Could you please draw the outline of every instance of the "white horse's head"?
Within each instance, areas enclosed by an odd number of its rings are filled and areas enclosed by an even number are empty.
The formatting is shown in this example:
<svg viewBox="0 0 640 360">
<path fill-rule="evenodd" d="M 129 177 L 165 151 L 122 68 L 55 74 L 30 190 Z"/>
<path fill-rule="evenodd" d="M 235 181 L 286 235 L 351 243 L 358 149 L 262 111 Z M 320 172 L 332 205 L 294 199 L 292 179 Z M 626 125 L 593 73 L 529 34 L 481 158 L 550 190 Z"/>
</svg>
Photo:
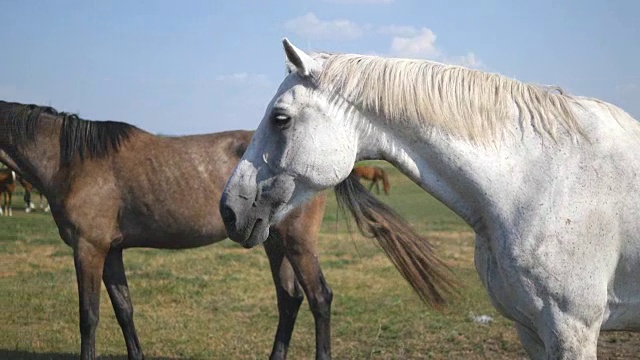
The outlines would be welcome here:
<svg viewBox="0 0 640 360">
<path fill-rule="evenodd" d="M 230 238 L 248 247 L 254 246 L 266 240 L 269 226 L 282 219 L 284 215 L 319 191 L 336 186 L 348 176 L 356 160 L 358 140 L 355 125 L 346 119 L 351 105 L 343 99 L 331 97 L 330 93 L 319 88 L 315 81 L 322 68 L 322 55 L 311 56 L 292 45 L 288 40 L 283 39 L 289 73 L 268 106 L 265 114 L 246 152 L 225 187 L 221 203 L 221 212 Z"/>
</svg>

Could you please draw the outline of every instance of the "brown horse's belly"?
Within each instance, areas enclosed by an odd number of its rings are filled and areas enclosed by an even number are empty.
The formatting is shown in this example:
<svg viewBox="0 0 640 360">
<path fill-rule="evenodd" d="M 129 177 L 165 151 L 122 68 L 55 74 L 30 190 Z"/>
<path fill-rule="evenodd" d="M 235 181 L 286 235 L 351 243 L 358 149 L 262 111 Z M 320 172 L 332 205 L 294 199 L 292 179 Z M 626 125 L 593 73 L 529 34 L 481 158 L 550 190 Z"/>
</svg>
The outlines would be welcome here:
<svg viewBox="0 0 640 360">
<path fill-rule="evenodd" d="M 199 247 L 215 243 L 224 240 L 228 236 L 219 215 L 213 214 L 205 217 L 185 215 L 181 216 L 167 216 L 163 217 L 156 213 L 155 216 L 132 216 L 122 217 L 121 228 L 122 240 L 121 244 L 122 248 L 139 247 L 166 249 L 182 249 Z"/>
</svg>

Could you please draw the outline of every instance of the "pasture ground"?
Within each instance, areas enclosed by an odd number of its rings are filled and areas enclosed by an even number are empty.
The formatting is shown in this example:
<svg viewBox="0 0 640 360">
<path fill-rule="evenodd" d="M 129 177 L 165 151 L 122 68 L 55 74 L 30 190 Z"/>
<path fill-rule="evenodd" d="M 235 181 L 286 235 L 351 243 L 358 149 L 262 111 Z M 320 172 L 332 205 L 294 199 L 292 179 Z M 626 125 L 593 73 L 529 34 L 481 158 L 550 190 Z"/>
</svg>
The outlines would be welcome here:
<svg viewBox="0 0 640 360">
<path fill-rule="evenodd" d="M 382 164 L 391 174 L 391 196 L 380 196 L 432 240 L 463 285 L 461 296 L 440 312 L 424 306 L 373 241 L 351 233 L 343 215 L 337 213 L 334 198 L 330 196 L 320 241 L 320 258 L 326 277 L 334 292 L 332 315 L 333 356 L 338 359 L 526 359 L 512 323 L 499 315 L 490 304 L 473 266 L 473 233 L 460 219 L 387 164 Z M 277 322 L 275 296 L 266 257 L 262 249 L 245 250 L 226 239 L 223 243 L 197 249 L 179 251 L 135 249 L 125 251 L 125 263 L 134 305 L 136 326 L 147 359 L 263 359 L 268 357 Z M 21 193 L 14 197 L 14 216 L 0 218 L 0 359 L 37 360 L 77 358 L 79 349 L 77 290 L 71 250 L 60 239 L 50 214 L 40 212 L 25 214 Z M 103 359 L 126 359 L 126 348 L 104 288 L 101 297 L 101 318 L 97 335 L 97 351 Z M 600 338 L 600 359 L 636 359 L 640 357 L 640 336 L 628 333 L 608 333 Z M 314 355 L 314 330 L 313 319 L 305 302 L 300 312 L 290 351 L 290 359 L 312 359 Z M 470 319 L 474 315 L 489 315 L 495 320 L 488 324 L 477 324 Z"/>
</svg>

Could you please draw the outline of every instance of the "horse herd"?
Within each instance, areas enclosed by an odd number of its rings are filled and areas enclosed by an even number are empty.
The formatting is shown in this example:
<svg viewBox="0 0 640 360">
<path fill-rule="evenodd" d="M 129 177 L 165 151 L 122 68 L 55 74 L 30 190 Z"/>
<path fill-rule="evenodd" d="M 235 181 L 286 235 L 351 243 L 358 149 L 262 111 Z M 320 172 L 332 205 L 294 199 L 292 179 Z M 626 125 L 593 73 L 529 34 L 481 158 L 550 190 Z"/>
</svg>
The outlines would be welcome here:
<svg viewBox="0 0 640 360">
<path fill-rule="evenodd" d="M 17 183 L 23 187 L 24 193 L 25 212 L 29 213 L 36 208 L 35 204 L 31 201 L 31 196 L 35 189 L 32 184 L 22 177 L 17 175 L 15 171 L 5 168 L 0 168 L 0 197 L 2 197 L 2 204 L 0 207 L 0 215 L 11 216 L 13 215 L 12 210 L 12 200 L 13 194 L 16 190 Z M 40 209 L 46 212 L 49 212 L 49 205 L 45 207 L 42 194 L 40 192 Z"/>
<path fill-rule="evenodd" d="M 129 359 L 144 358 L 134 325 L 133 312 L 121 252 L 129 247 L 186 248 L 208 245 L 228 237 L 248 248 L 264 243 L 276 290 L 279 319 L 270 358 L 285 359 L 297 313 L 305 295 L 316 324 L 316 359 L 331 358 L 330 323 L 332 292 L 323 276 L 316 247 L 327 196 L 320 190 L 333 188 L 340 207 L 350 212 L 362 234 L 376 240 L 399 272 L 427 304 L 440 305 L 457 292 L 455 280 L 428 240 L 357 181 L 368 172 L 353 167 L 358 160 L 385 159 L 459 215 L 476 233 L 475 266 L 495 308 L 514 322 L 525 351 L 534 359 L 594 359 L 600 330 L 640 330 L 640 208 L 637 201 L 640 185 L 640 125 L 621 109 L 599 100 L 572 96 L 486 72 L 431 62 L 349 54 L 306 53 L 283 40 L 288 72 L 257 130 L 162 138 L 122 122 L 86 120 L 48 107 L 0 101 L 0 161 L 41 191 L 47 199 L 62 240 L 73 249 L 78 289 L 82 359 L 94 359 L 101 281 L 105 284 L 126 343 Z M 381 180 L 386 193 L 389 189 L 385 174 L 371 171 L 372 185 Z M 212 211 L 212 201 L 221 205 Z"/>
</svg>

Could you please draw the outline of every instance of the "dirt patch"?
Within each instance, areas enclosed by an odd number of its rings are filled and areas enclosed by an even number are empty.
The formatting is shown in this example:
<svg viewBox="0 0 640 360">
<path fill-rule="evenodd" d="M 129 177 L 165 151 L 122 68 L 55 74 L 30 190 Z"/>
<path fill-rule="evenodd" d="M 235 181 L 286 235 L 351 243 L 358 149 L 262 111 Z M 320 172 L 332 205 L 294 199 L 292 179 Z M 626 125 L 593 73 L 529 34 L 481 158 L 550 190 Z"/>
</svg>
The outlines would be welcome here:
<svg viewBox="0 0 640 360">
<path fill-rule="evenodd" d="M 622 332 L 602 332 L 598 342 L 598 359 L 603 360 L 623 360 L 640 359 L 640 333 Z"/>
</svg>

